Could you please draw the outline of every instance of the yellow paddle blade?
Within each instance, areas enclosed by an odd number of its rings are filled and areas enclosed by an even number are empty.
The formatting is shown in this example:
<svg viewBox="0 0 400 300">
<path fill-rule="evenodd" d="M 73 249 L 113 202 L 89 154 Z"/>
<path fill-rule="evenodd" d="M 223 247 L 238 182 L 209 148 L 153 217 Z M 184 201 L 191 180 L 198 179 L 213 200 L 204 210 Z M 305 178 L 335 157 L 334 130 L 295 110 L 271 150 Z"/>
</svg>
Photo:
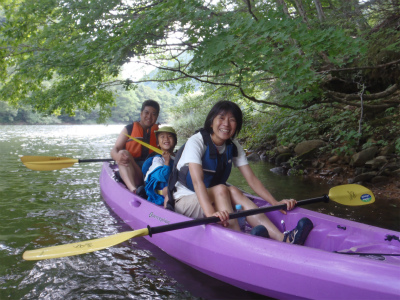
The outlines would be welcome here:
<svg viewBox="0 0 400 300">
<path fill-rule="evenodd" d="M 355 184 L 348 184 L 346 185 L 341 185 L 331 188 L 329 192 L 329 199 L 335 202 L 345 205 L 352 206 L 356 206 L 372 204 L 375 200 L 374 194 L 368 189 L 363 186 Z"/>
<path fill-rule="evenodd" d="M 163 151 L 160 149 L 153 146 L 142 141 L 131 136 L 127 134 L 125 134 L 126 136 L 140 144 L 152 150 L 158 154 L 163 154 Z"/>
<path fill-rule="evenodd" d="M 110 247 L 123 242 L 132 238 L 137 237 L 145 236 L 149 234 L 149 230 L 146 228 L 137 230 L 119 233 L 114 235 L 97 239 L 90 240 L 69 244 L 50 247 L 33 250 L 25 251 L 23 254 L 23 259 L 28 260 L 40 260 L 63 257 L 77 255 L 92 252 Z"/>
<path fill-rule="evenodd" d="M 70 167 L 79 162 L 79 160 L 65 157 L 59 157 L 39 156 L 22 156 L 21 160 L 27 168 L 34 170 L 41 171 L 59 170 L 60 169 Z"/>
</svg>

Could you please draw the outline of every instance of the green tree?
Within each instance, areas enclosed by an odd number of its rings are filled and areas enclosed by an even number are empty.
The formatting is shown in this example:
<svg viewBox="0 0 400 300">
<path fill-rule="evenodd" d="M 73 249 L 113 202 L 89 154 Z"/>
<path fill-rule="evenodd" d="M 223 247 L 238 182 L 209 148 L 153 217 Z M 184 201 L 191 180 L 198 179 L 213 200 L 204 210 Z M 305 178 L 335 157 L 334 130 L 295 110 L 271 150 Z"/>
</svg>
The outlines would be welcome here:
<svg viewBox="0 0 400 300">
<path fill-rule="evenodd" d="M 215 91 L 226 90 L 254 103 L 300 111 L 319 105 L 341 110 L 346 106 L 356 107 L 374 113 L 398 106 L 400 102 L 395 94 L 398 90 L 400 54 L 398 25 L 400 13 L 398 0 L 372 0 L 368 1 L 344 0 L 293 0 L 246 1 L 158 0 L 108 1 L 68 0 L 1 0 L 5 18 L 1 24 L 0 59 L 0 80 L 4 83 L 0 92 L 4 100 L 11 103 L 30 104 L 35 109 L 49 113 L 58 112 L 62 109 L 70 115 L 77 109 L 89 111 L 98 106 L 101 117 L 109 115 L 116 96 L 109 87 L 119 84 L 126 87 L 145 81 L 157 82 L 166 86 L 179 82 L 181 94 L 193 90 L 193 80 L 211 86 Z M 117 78 L 122 66 L 133 59 L 158 68 L 157 76 L 136 80 Z"/>
<path fill-rule="evenodd" d="M 18 113 L 18 109 L 13 108 L 8 105 L 9 104 L 3 101 L 0 101 L 0 123 L 10 123 L 14 121 Z"/>
<path fill-rule="evenodd" d="M 148 99 L 152 99 L 159 102 L 161 109 L 158 122 L 165 123 L 171 121 L 171 109 L 178 103 L 179 98 L 164 90 L 154 90 L 148 86 L 140 85 L 136 89 L 130 90 L 126 90 L 121 87 L 115 87 L 111 90 L 116 94 L 116 105 L 111 108 L 111 115 L 108 122 L 113 123 L 128 123 L 134 121 L 139 120 L 142 102 Z M 74 111 L 73 115 L 67 115 L 62 108 L 59 116 L 55 115 L 46 116 L 33 110 L 31 106 L 16 108 L 12 107 L 6 101 L 0 101 L 0 123 L 7 124 L 23 123 L 34 124 L 57 124 L 61 123 L 82 124 L 95 124 L 99 117 L 99 108 L 97 107 L 90 112 L 79 110 Z"/>
<path fill-rule="evenodd" d="M 126 91 L 120 87 L 114 88 L 114 92 L 118 95 L 116 99 L 116 105 L 111 109 L 112 115 L 110 121 L 117 123 L 122 123 L 135 121 L 140 119 L 140 111 L 143 101 L 150 99 L 157 101 L 160 105 L 161 111 L 157 122 L 164 123 L 171 122 L 170 113 L 171 109 L 178 101 L 178 97 L 175 96 L 164 90 L 156 90 L 144 85 L 139 85 L 136 89 Z"/>
</svg>

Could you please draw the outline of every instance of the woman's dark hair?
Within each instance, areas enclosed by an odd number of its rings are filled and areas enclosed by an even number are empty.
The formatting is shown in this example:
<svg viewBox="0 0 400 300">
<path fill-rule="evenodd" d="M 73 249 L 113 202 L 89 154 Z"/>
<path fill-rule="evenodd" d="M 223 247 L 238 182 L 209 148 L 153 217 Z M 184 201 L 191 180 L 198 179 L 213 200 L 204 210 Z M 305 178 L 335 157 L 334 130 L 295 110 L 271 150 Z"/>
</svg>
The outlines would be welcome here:
<svg viewBox="0 0 400 300">
<path fill-rule="evenodd" d="M 236 120 L 237 125 L 236 130 L 233 136 L 231 137 L 234 138 L 239 133 L 242 127 L 243 117 L 242 112 L 240 108 L 236 103 L 229 101 L 223 100 L 225 101 L 220 101 L 215 104 L 210 111 L 207 116 L 204 125 L 204 129 L 212 135 L 213 131 L 211 127 L 214 119 L 216 116 L 222 112 L 228 112 L 232 113 Z"/>
<path fill-rule="evenodd" d="M 153 107 L 156 111 L 158 116 L 159 114 L 160 108 L 159 103 L 154 100 L 150 100 L 152 99 L 148 100 L 147 100 L 142 103 L 141 111 L 142 113 L 146 106 L 148 106 Z"/>
</svg>

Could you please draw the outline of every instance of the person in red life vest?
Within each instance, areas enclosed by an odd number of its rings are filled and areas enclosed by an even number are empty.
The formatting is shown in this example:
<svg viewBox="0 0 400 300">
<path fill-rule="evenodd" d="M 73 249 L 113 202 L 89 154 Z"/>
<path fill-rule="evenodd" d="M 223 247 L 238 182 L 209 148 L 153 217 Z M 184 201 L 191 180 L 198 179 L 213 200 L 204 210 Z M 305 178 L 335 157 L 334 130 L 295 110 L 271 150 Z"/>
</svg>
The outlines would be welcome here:
<svg viewBox="0 0 400 300">
<path fill-rule="evenodd" d="M 157 144 L 155 132 L 158 128 L 156 122 L 159 114 L 160 106 L 155 100 L 146 100 L 142 105 L 140 117 L 140 120 L 126 126 L 124 128 L 119 135 L 114 146 L 111 151 L 111 156 L 118 164 L 120 175 L 126 186 L 131 192 L 136 193 L 136 188 L 143 184 L 143 176 L 141 168 L 146 158 L 152 151 L 133 140 L 128 137 L 127 134 L 133 137 L 151 145 L 157 148 Z"/>
</svg>

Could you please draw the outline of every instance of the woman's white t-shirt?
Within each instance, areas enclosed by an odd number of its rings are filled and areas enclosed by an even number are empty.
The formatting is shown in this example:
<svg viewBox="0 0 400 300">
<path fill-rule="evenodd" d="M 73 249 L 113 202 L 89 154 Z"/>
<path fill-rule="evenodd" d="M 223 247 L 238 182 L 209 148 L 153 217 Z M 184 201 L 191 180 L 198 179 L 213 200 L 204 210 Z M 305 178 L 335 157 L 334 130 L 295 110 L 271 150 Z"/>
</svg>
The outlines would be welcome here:
<svg viewBox="0 0 400 300">
<path fill-rule="evenodd" d="M 205 144 L 202 136 L 200 132 L 198 132 L 187 140 L 186 144 L 180 159 L 177 165 L 177 169 L 180 170 L 182 166 L 188 166 L 190 162 L 202 165 L 202 158 L 207 148 Z M 245 152 L 242 146 L 236 141 L 238 140 L 233 140 L 233 142 L 236 146 L 238 151 L 238 157 L 233 157 L 232 162 L 235 167 L 238 167 L 249 164 L 248 163 Z M 190 195 L 195 193 L 187 188 L 178 181 L 175 186 L 176 186 L 176 191 L 174 194 L 174 199 L 177 200 L 185 196 Z M 221 146 L 215 146 L 221 155 L 225 150 L 226 146 L 225 144 Z"/>
</svg>

